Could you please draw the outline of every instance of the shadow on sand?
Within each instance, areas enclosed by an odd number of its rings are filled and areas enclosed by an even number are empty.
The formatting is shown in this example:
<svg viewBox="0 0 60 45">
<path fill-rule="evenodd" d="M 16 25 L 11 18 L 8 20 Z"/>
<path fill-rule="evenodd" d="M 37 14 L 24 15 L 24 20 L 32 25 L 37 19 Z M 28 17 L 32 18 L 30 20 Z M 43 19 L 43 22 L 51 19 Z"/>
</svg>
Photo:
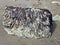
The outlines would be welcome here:
<svg viewBox="0 0 60 45">
<path fill-rule="evenodd" d="M 50 32 L 53 34 L 53 33 L 55 30 L 57 26 L 56 22 L 54 21 L 53 20 Z"/>
</svg>

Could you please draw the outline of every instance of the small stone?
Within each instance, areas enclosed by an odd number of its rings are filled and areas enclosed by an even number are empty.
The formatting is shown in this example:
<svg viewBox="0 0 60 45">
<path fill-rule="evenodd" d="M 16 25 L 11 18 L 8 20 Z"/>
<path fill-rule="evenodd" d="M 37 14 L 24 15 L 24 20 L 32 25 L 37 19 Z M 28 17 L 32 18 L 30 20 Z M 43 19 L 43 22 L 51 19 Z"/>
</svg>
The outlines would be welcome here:
<svg viewBox="0 0 60 45">
<path fill-rule="evenodd" d="M 60 21 L 60 15 L 56 15 L 53 17 L 53 21 Z"/>
<path fill-rule="evenodd" d="M 59 4 L 60 6 L 60 2 L 58 1 L 53 1 L 50 3 L 55 4 Z"/>
<path fill-rule="evenodd" d="M 12 1 L 16 1 L 18 0 L 14 0 Z"/>
</svg>

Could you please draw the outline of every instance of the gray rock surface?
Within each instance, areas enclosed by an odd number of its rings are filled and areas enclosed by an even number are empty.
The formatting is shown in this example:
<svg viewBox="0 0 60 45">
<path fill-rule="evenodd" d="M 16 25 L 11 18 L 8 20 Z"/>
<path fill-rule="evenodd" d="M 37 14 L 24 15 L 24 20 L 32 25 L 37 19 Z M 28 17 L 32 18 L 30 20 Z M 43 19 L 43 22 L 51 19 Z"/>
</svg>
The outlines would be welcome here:
<svg viewBox="0 0 60 45">
<path fill-rule="evenodd" d="M 11 34 L 11 32 L 20 37 L 23 37 L 24 38 L 24 37 L 27 37 L 27 38 L 40 38 L 40 37 L 42 38 L 42 37 L 48 37 L 51 36 L 51 33 L 50 30 L 51 30 L 50 28 L 51 28 L 52 25 L 52 15 L 49 10 L 46 9 L 40 9 L 40 8 L 21 8 L 21 7 L 13 7 L 13 6 L 8 6 L 6 8 L 3 17 L 4 21 L 3 21 L 4 22 L 3 24 L 5 29 L 6 28 L 5 30 L 8 30 L 9 29 L 10 30 L 10 34 Z M 9 28 L 7 29 L 7 28 Z"/>
</svg>

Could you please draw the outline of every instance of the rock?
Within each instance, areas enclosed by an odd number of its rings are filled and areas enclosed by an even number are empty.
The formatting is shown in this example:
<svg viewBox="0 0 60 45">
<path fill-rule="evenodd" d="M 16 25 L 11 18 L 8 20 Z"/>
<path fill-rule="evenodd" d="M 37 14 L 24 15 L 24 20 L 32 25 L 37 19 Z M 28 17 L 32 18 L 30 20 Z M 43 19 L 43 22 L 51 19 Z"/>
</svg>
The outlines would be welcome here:
<svg viewBox="0 0 60 45">
<path fill-rule="evenodd" d="M 60 21 L 60 15 L 56 15 L 53 17 L 53 21 Z"/>
<path fill-rule="evenodd" d="M 59 4 L 60 6 L 60 2 L 58 1 L 52 1 L 51 3 L 55 4 Z"/>
<path fill-rule="evenodd" d="M 18 0 L 14 0 L 12 1 L 16 1 Z"/>
<path fill-rule="evenodd" d="M 9 24 L 4 26 L 8 26 L 9 25 L 9 27 L 4 27 L 4 28 L 7 28 L 5 30 L 10 29 L 10 32 L 14 33 L 15 35 L 17 35 L 18 37 L 21 37 L 21 38 L 42 38 L 42 37 L 47 37 L 50 36 L 49 32 L 50 33 L 50 26 L 51 24 L 50 24 L 50 21 L 51 21 L 52 17 L 49 16 L 52 16 L 49 10 L 46 9 L 39 9 L 39 8 L 38 9 L 37 8 L 21 8 L 21 7 L 13 7 L 13 6 L 8 6 L 5 10 L 5 11 L 7 10 L 7 13 L 8 15 L 4 15 L 4 17 L 3 17 L 5 21 L 3 21 L 4 22 L 3 25 L 5 22 L 8 22 L 6 24 Z M 9 17 L 9 19 L 8 20 L 6 20 L 7 19 L 7 17 Z M 9 15 L 11 15 L 9 16 Z M 8 16 L 6 17 L 6 16 Z M 53 23 L 51 22 L 51 23 Z M 6 13 L 6 12 L 5 13 Z M 5 19 L 6 18 L 6 19 Z M 9 21 L 8 20 L 9 20 Z"/>
</svg>

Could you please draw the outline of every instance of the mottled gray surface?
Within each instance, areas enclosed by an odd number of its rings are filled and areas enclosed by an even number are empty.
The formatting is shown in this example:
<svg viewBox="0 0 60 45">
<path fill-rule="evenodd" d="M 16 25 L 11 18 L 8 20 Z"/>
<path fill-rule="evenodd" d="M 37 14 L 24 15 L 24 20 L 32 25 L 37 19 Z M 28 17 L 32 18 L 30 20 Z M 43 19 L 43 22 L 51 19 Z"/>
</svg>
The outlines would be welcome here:
<svg viewBox="0 0 60 45">
<path fill-rule="evenodd" d="M 54 23 L 54 28 L 52 30 L 56 30 L 53 33 L 51 38 L 44 38 L 44 39 L 21 39 L 15 36 L 8 35 L 5 30 L 3 29 L 3 26 L 2 26 L 2 14 L 3 14 L 3 10 L 2 9 L 4 9 L 5 6 L 8 5 L 9 6 L 10 5 L 11 6 L 11 5 L 15 5 L 20 7 L 19 5 L 22 5 L 20 3 L 18 3 L 19 1 L 17 1 L 15 2 L 15 1 L 11 1 L 11 0 L 7 1 L 7 0 L 0 0 L 0 45 L 60 45 L 60 22 L 56 22 L 56 23 Z M 60 9 L 59 10 L 60 6 L 58 4 L 52 4 L 50 3 L 51 2 L 51 0 L 48 1 L 46 0 L 46 1 L 45 0 L 43 1 L 44 3 L 41 3 L 40 6 L 37 6 L 37 7 L 44 7 L 47 6 L 48 8 L 52 12 L 53 16 L 57 14 L 60 14 Z M 36 4 L 36 3 L 35 3 Z M 1 8 L 2 8 L 2 9 Z"/>
</svg>

